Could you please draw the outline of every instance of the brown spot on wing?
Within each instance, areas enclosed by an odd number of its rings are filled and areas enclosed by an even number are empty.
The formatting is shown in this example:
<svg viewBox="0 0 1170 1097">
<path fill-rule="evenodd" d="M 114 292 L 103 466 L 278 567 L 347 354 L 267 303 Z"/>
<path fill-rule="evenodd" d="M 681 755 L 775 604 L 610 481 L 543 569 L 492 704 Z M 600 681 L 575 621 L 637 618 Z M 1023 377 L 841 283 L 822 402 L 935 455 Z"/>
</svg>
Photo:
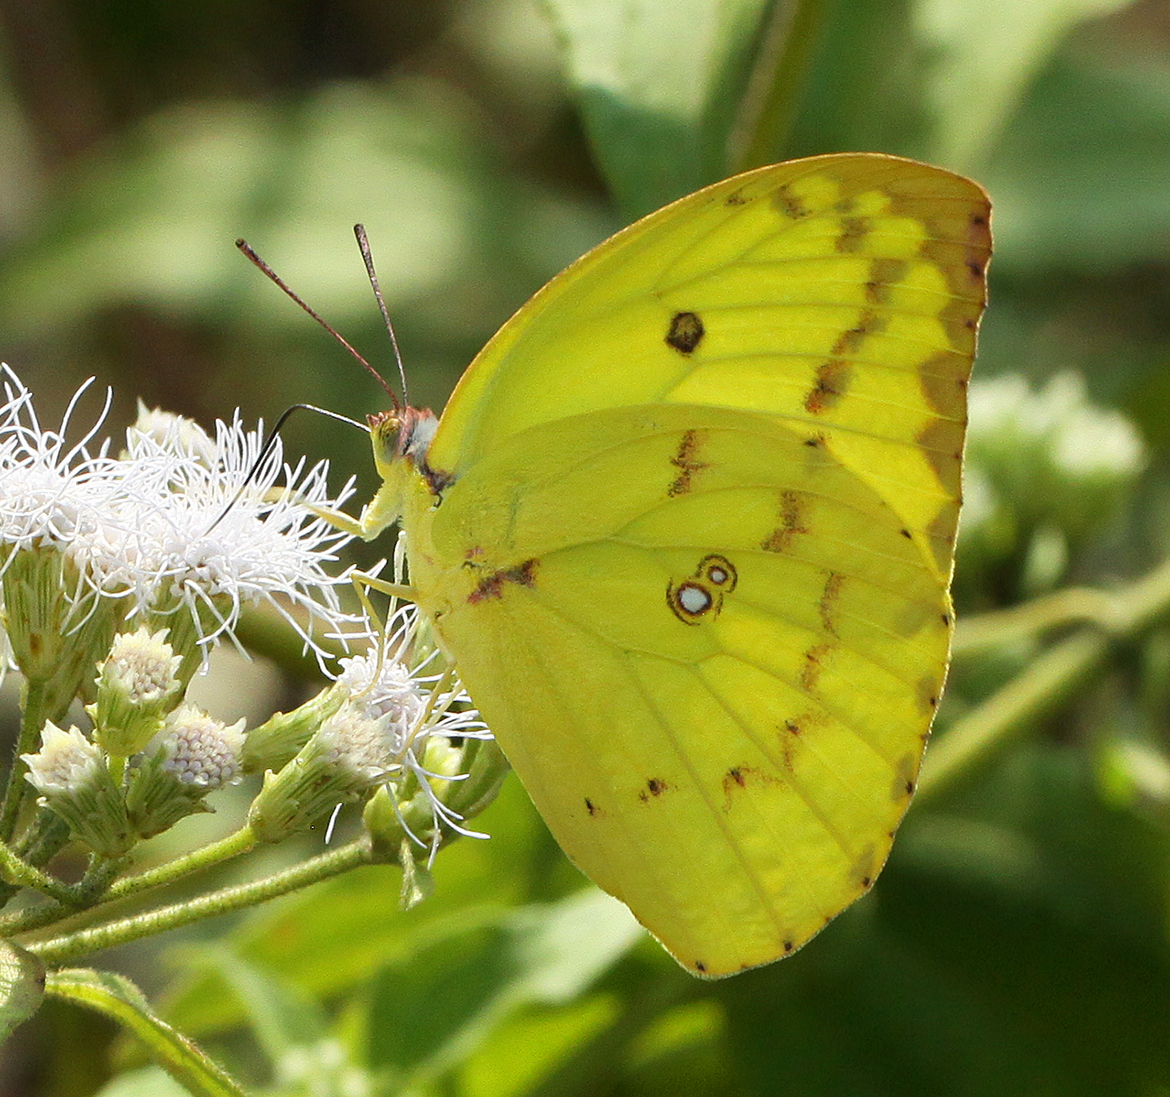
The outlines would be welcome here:
<svg viewBox="0 0 1170 1097">
<path fill-rule="evenodd" d="M 961 471 L 965 430 L 964 423 L 946 419 L 934 419 L 918 433 L 916 440 L 923 450 L 925 456 L 933 468 L 944 491 L 957 499 L 961 490 Z"/>
<path fill-rule="evenodd" d="M 639 792 L 639 799 L 643 802 L 647 802 L 651 796 L 658 797 L 670 787 L 665 781 L 659 778 L 649 778 L 646 783 L 645 789 Z"/>
<path fill-rule="evenodd" d="M 802 502 L 800 494 L 792 490 L 784 490 L 780 497 L 780 524 L 761 542 L 761 548 L 765 551 L 780 553 L 787 550 L 793 537 L 798 534 L 806 534 L 810 531 L 802 525 Z"/>
<path fill-rule="evenodd" d="M 802 688 L 808 692 L 814 691 L 816 687 L 823 668 L 823 659 L 833 650 L 833 644 L 825 643 L 813 646 L 804 653 L 804 663 L 800 675 L 800 683 Z"/>
<path fill-rule="evenodd" d="M 798 220 L 808 216 L 811 212 L 804 204 L 803 200 L 797 195 L 792 192 L 788 184 L 784 184 L 776 189 L 773 201 L 774 207 L 784 216 L 794 220 Z"/>
<path fill-rule="evenodd" d="M 502 597 L 505 586 L 510 583 L 529 588 L 535 587 L 535 576 L 539 560 L 532 558 L 515 567 L 496 571 L 482 578 L 467 599 L 468 603 L 473 604 Z"/>
<path fill-rule="evenodd" d="M 692 429 L 686 431 L 681 438 L 679 447 L 675 455 L 669 461 L 679 472 L 667 490 L 668 495 L 675 496 L 689 492 L 692 487 L 692 480 L 696 474 L 710 467 L 709 464 L 697 460 L 696 456 L 705 436 L 698 430 Z"/>
<path fill-rule="evenodd" d="M 938 266 L 946 275 L 952 294 L 952 301 L 939 315 L 953 348 L 966 356 L 973 353 L 978 320 L 986 300 L 986 269 L 991 251 L 991 242 L 988 209 L 974 211 L 965 226 L 965 240 L 955 240 L 953 227 L 949 232 L 936 226 L 937 235 L 923 241 L 920 251 L 923 256 Z"/>
<path fill-rule="evenodd" d="M 877 862 L 877 853 L 875 848 L 871 843 L 863 850 L 849 870 L 849 879 L 854 886 L 866 891 L 872 884 L 877 871 L 880 867 Z"/>
<path fill-rule="evenodd" d="M 955 351 L 941 351 L 921 363 L 917 368 L 920 388 L 929 406 L 942 417 L 962 422 L 966 420 L 967 385 L 971 369 L 971 360 Z"/>
<path fill-rule="evenodd" d="M 891 788 L 891 798 L 894 802 L 898 802 L 912 795 L 915 790 L 918 766 L 917 760 L 914 754 L 908 753 L 901 757 L 895 767 L 895 773 Z"/>
<path fill-rule="evenodd" d="M 868 279 L 865 286 L 866 300 L 873 305 L 884 305 L 888 303 L 891 288 L 905 277 L 908 266 L 907 260 L 891 258 L 879 258 L 872 261 Z"/>
<path fill-rule="evenodd" d="M 941 690 L 941 683 L 938 678 L 932 675 L 926 675 L 919 680 L 916 687 L 916 694 L 918 706 L 923 713 L 931 712 L 938 707 Z"/>
<path fill-rule="evenodd" d="M 666 343 L 684 355 L 689 355 L 697 348 L 705 333 L 704 326 L 698 314 L 690 311 L 675 313 L 670 323 L 665 339 Z"/>
<path fill-rule="evenodd" d="M 849 362 L 839 359 L 830 359 L 817 367 L 815 383 L 806 396 L 804 403 L 805 410 L 812 414 L 819 414 L 835 406 L 847 391 L 851 380 L 853 367 Z"/>
<path fill-rule="evenodd" d="M 842 220 L 842 231 L 836 239 L 835 247 L 838 252 L 845 254 L 852 254 L 860 251 L 871 228 L 869 218 L 848 216 Z"/>
<path fill-rule="evenodd" d="M 862 311 L 855 326 L 845 331 L 839 336 L 832 349 L 832 354 L 836 357 L 856 354 L 867 335 L 881 332 L 887 325 L 887 320 L 875 311 L 867 309 Z"/>
<path fill-rule="evenodd" d="M 826 580 L 819 603 L 818 607 L 822 625 L 826 632 L 834 636 L 838 636 L 832 618 L 836 603 L 845 580 L 843 575 L 831 571 Z"/>
</svg>

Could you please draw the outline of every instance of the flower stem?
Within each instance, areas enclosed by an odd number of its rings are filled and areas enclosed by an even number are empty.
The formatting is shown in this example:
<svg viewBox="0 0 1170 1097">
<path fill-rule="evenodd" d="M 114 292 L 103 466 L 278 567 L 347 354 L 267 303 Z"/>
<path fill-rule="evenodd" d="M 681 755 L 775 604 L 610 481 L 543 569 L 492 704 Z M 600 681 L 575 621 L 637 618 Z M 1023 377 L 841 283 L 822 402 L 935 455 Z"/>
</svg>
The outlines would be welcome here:
<svg viewBox="0 0 1170 1097">
<path fill-rule="evenodd" d="M 28 767 L 20 755 L 36 750 L 39 735 L 44 723 L 44 707 L 47 697 L 46 681 L 41 679 L 26 679 L 23 686 L 21 726 L 0 814 L 0 840 L 11 843 L 28 783 L 23 778 Z"/>
<path fill-rule="evenodd" d="M 258 842 L 250 827 L 244 826 L 239 830 L 198 850 L 191 852 L 164 864 L 118 881 L 111 886 L 105 897 L 108 902 L 171 883 L 187 875 L 223 862 L 251 850 Z"/>
<path fill-rule="evenodd" d="M 193 923 L 205 918 L 249 907 L 369 863 L 371 858 L 369 841 L 364 836 L 351 843 L 258 881 L 226 888 L 194 899 L 23 946 L 40 957 L 48 964 L 58 965 L 95 951 L 120 945 Z"/>
<path fill-rule="evenodd" d="M 1093 622 L 1039 655 L 1018 676 L 957 721 L 938 740 L 928 751 L 916 799 L 920 802 L 933 800 L 970 774 L 1054 708 L 1067 701 L 1105 661 L 1117 640 L 1132 641 L 1170 613 L 1170 559 L 1136 582 L 1109 594 L 1079 591 L 1064 601 L 1047 602 L 1032 620 L 1050 625 L 1054 605 L 1074 610 L 1076 616 Z M 1027 619 L 1026 606 L 1014 618 L 1006 617 L 1009 633 Z"/>
<path fill-rule="evenodd" d="M 27 932 L 68 918 L 72 924 L 92 918 L 99 906 L 172 883 L 190 874 L 226 861 L 253 848 L 257 842 L 250 828 L 246 827 L 222 839 L 149 870 L 119 880 L 101 893 L 99 904 L 92 905 L 97 896 L 92 885 L 83 880 L 77 888 L 67 889 L 55 903 L 35 905 L 13 914 L 0 917 L 0 936 L 6 937 Z M 92 898 L 87 902 L 81 885 L 85 885 Z M 90 908 L 78 911 L 78 906 Z"/>
<path fill-rule="evenodd" d="M 51 897 L 63 904 L 68 904 L 72 895 L 71 888 L 43 872 L 38 868 L 27 863 L 17 856 L 7 844 L 0 842 L 0 874 L 6 883 L 35 890 Z"/>
<path fill-rule="evenodd" d="M 748 90 L 745 96 L 738 133 L 733 135 L 732 170 L 738 172 L 773 162 L 787 138 L 800 105 L 801 92 L 813 54 L 829 10 L 828 0 L 799 0 L 794 4 L 776 4 L 770 27 L 763 37 Z"/>
<path fill-rule="evenodd" d="M 1038 657 L 1018 676 L 951 726 L 928 750 L 915 800 L 918 805 L 936 799 L 1034 725 L 1038 719 L 1069 699 L 1104 660 L 1111 647 L 1107 636 L 1086 631 L 1069 638 Z"/>
</svg>

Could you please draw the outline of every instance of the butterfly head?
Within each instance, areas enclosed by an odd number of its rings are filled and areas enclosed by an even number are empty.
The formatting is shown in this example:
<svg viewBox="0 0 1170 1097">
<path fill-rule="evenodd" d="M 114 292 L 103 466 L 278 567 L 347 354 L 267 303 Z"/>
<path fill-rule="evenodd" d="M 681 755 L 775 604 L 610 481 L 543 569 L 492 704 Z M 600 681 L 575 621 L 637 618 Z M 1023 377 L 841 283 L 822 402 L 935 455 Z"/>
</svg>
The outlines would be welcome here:
<svg viewBox="0 0 1170 1097">
<path fill-rule="evenodd" d="M 385 484 L 398 483 L 404 475 L 414 473 L 422 477 L 433 496 L 439 496 L 454 478 L 448 473 L 432 468 L 428 461 L 428 450 L 438 426 L 438 419 L 430 409 L 406 406 L 368 416 L 376 469 Z"/>
</svg>

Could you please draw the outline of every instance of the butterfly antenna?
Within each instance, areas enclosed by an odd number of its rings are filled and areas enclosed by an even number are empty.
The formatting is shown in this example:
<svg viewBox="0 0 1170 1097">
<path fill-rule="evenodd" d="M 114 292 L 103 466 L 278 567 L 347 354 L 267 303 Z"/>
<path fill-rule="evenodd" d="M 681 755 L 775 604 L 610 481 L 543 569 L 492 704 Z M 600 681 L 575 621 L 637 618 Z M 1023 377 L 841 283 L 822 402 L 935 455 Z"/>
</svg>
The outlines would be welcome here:
<svg viewBox="0 0 1170 1097">
<path fill-rule="evenodd" d="M 311 411 L 358 428 L 367 434 L 371 432 L 368 426 L 339 413 L 310 404 L 294 404 L 284 411 L 266 437 L 257 457 L 248 471 L 242 484 L 222 511 L 206 530 L 205 535 L 210 533 L 227 515 L 236 504 L 253 481 L 257 473 L 272 450 L 283 426 L 296 411 Z"/>
<path fill-rule="evenodd" d="M 386 329 L 389 335 L 401 381 L 404 404 L 409 405 L 406 375 L 395 332 L 378 281 L 365 228 L 361 223 L 354 225 L 354 231 L 367 272 L 369 281 L 384 321 Z"/>
<path fill-rule="evenodd" d="M 358 361 L 389 395 L 396 411 L 400 406 L 396 395 L 384 379 L 352 345 L 287 285 L 244 239 L 236 239 L 236 247 L 263 273 L 305 312 L 319 324 Z M 281 420 L 281 424 L 287 416 L 287 411 Z M 395 344 L 395 352 L 397 356 L 397 348 Z"/>
</svg>

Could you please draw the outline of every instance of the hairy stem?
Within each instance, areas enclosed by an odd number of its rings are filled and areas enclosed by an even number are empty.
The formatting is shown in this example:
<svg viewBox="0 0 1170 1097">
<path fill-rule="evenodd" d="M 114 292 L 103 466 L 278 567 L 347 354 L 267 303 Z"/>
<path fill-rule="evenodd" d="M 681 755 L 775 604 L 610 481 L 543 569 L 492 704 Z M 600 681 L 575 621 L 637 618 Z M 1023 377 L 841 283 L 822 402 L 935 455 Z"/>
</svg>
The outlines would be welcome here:
<svg viewBox="0 0 1170 1097">
<path fill-rule="evenodd" d="M 199 921 L 205 918 L 247 908 L 369 863 L 371 859 L 369 839 L 363 838 L 261 880 L 230 887 L 187 901 L 25 945 L 28 951 L 38 955 L 49 965 L 59 965 L 96 951 L 124 944 Z"/>
</svg>

